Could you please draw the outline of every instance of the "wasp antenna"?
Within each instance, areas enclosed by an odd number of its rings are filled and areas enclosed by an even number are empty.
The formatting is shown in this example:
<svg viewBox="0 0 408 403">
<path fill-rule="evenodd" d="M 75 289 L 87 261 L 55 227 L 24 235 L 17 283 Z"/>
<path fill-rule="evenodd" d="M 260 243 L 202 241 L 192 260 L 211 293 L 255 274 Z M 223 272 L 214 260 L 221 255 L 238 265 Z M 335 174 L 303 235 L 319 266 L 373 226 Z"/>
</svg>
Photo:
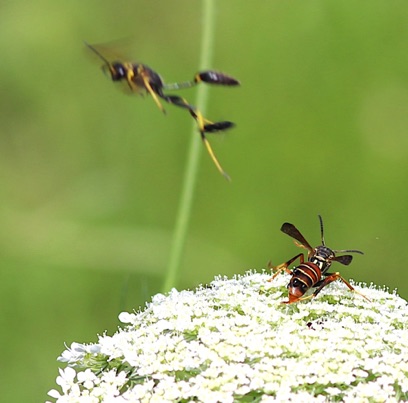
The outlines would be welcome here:
<svg viewBox="0 0 408 403">
<path fill-rule="evenodd" d="M 102 60 L 108 65 L 110 65 L 110 63 L 101 53 L 97 51 L 97 49 L 85 41 L 84 40 L 84 44 L 93 52 Z"/>
<path fill-rule="evenodd" d="M 325 246 L 324 233 L 323 219 L 322 219 L 321 215 L 318 215 L 320 223 L 321 237 L 321 241 L 323 246 Z"/>
<path fill-rule="evenodd" d="M 145 87 L 147 91 L 152 97 L 158 108 L 165 114 L 166 114 L 166 112 L 159 99 L 158 98 L 158 94 L 160 97 L 160 93 L 158 93 L 154 90 L 150 84 L 149 80 L 149 76 L 148 76 L 145 71 L 143 67 L 142 69 L 138 70 L 138 74 L 141 76 Z M 133 72 L 132 70 L 132 75 L 127 78 L 128 83 L 131 85 L 133 82 Z"/>
</svg>

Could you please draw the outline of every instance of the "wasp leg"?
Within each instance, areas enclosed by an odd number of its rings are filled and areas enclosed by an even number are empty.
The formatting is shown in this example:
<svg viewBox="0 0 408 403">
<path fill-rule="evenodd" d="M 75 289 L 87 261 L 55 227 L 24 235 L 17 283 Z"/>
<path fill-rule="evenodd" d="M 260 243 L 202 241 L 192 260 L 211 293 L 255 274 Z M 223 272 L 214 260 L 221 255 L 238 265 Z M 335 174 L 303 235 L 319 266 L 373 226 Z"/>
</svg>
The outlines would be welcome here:
<svg viewBox="0 0 408 403">
<path fill-rule="evenodd" d="M 205 134 L 206 133 L 214 133 L 214 132 L 227 129 L 233 126 L 232 122 L 220 122 L 214 123 L 209 121 L 202 116 L 200 112 L 191 110 L 190 112 L 193 117 L 197 122 L 199 127 L 201 138 L 206 148 L 209 155 L 219 172 L 229 181 L 231 181 L 230 177 L 224 170 L 218 160 Z"/>
<path fill-rule="evenodd" d="M 295 240 L 294 242 L 297 247 L 302 248 L 308 250 L 308 258 L 309 258 L 313 255 L 314 251 L 310 249 L 310 248 L 299 242 Z"/>
<path fill-rule="evenodd" d="M 231 179 L 229 176 L 223 169 L 215 155 L 211 146 L 204 133 L 200 132 L 202 140 L 206 148 L 209 155 L 219 172 L 229 181 L 231 181 Z"/>
<path fill-rule="evenodd" d="M 313 296 L 301 297 L 296 297 L 290 294 L 289 295 L 289 300 L 287 301 L 281 301 L 281 304 L 291 304 L 296 303 L 303 300 L 311 298 Z"/>
<path fill-rule="evenodd" d="M 268 268 L 277 272 L 267 281 L 272 281 L 278 276 L 280 272 L 284 271 L 289 274 L 293 272 L 287 267 L 291 264 L 297 259 L 299 258 L 300 262 L 300 264 L 304 263 L 304 257 L 303 253 L 299 253 L 299 254 L 295 256 L 286 262 L 283 263 L 277 266 L 273 266 L 270 261 L 268 264 Z"/>
<path fill-rule="evenodd" d="M 149 81 L 149 75 L 145 70 L 143 66 L 144 65 L 140 65 L 137 72 L 140 76 L 142 79 L 146 90 L 152 97 L 154 101 L 160 110 L 164 113 L 166 113 L 166 112 L 158 97 L 160 93 L 155 91 L 152 87 Z M 134 76 L 133 69 L 130 73 L 129 69 L 127 74 L 127 80 L 132 89 L 134 85 L 132 79 Z"/>
<path fill-rule="evenodd" d="M 236 125 L 232 122 L 228 121 L 212 122 L 205 119 L 203 121 L 207 123 L 203 125 L 203 132 L 208 133 L 213 133 L 226 130 L 231 128 L 235 126 Z"/>
<path fill-rule="evenodd" d="M 204 118 L 200 112 L 198 111 L 183 98 L 179 96 L 171 95 L 165 95 L 162 91 L 158 91 L 157 94 L 159 96 L 167 102 L 172 104 L 183 108 L 188 110 L 193 118 L 195 119 L 198 125 L 201 137 L 203 142 L 210 157 L 218 170 L 226 179 L 230 181 L 230 177 L 223 169 L 221 165 L 216 157 L 214 152 L 208 140 L 205 135 L 206 131 L 210 133 L 215 131 L 224 130 L 233 126 L 233 122 L 222 122 L 214 123 Z"/>
<path fill-rule="evenodd" d="M 192 115 L 194 112 L 194 107 L 188 103 L 185 99 L 179 96 L 175 95 L 165 95 L 161 90 L 157 90 L 156 94 L 161 98 L 167 102 L 176 106 L 189 110 Z"/>
<path fill-rule="evenodd" d="M 209 155 L 219 172 L 229 181 L 231 181 L 230 177 L 224 170 L 218 160 L 205 134 L 206 133 L 212 133 L 230 128 L 234 125 L 232 122 L 225 121 L 221 122 L 212 122 L 204 118 L 200 112 L 192 110 L 190 110 L 190 113 L 197 122 L 202 140 L 206 148 Z"/>
<path fill-rule="evenodd" d="M 309 297 L 301 298 L 303 301 L 303 299 L 312 298 L 316 297 L 321 290 L 326 286 L 334 281 L 338 280 L 340 279 L 349 289 L 351 291 L 361 296 L 370 302 L 371 302 L 371 300 L 361 293 L 355 290 L 355 288 L 345 279 L 337 272 L 335 273 L 329 274 L 329 276 L 322 280 L 318 283 L 318 287 L 314 293 L 310 296 Z"/>
<path fill-rule="evenodd" d="M 191 108 L 190 113 L 197 122 L 199 127 L 200 132 L 205 133 L 213 133 L 226 130 L 231 128 L 235 126 L 234 122 L 227 121 L 213 122 L 207 119 L 205 119 L 199 111 L 192 109 Z"/>
<path fill-rule="evenodd" d="M 286 301 L 282 301 L 282 303 L 287 304 L 295 303 L 301 301 L 307 300 L 308 299 L 314 298 L 316 296 L 313 294 L 310 295 L 305 297 L 293 298 L 292 300 Z"/>
<path fill-rule="evenodd" d="M 193 118 L 197 121 L 198 126 L 201 133 L 212 133 L 225 130 L 233 127 L 234 123 L 229 121 L 213 122 L 204 118 L 200 112 L 191 105 L 183 98 L 179 96 L 173 95 L 166 95 L 161 91 L 157 91 L 156 94 L 167 102 L 180 107 L 188 110 Z"/>
</svg>

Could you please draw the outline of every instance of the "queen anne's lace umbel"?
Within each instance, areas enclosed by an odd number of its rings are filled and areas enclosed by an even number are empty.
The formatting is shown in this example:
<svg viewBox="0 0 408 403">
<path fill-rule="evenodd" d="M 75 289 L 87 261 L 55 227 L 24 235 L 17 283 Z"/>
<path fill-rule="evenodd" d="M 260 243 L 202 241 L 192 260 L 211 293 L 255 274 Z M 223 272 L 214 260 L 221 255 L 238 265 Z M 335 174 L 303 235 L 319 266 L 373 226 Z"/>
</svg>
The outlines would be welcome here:
<svg viewBox="0 0 408 403">
<path fill-rule="evenodd" d="M 396 295 L 383 290 L 356 286 L 372 303 L 349 291 L 342 283 L 334 283 L 327 287 L 314 299 L 291 305 L 280 304 L 287 295 L 286 285 L 290 276 L 282 275 L 270 283 L 266 274 L 248 273 L 233 279 L 217 278 L 208 286 L 192 291 L 172 291 L 167 295 L 157 294 L 142 312 L 134 313 L 120 313 L 120 320 L 128 325 L 112 336 L 101 335 L 97 343 L 89 345 L 73 343 L 58 359 L 68 365 L 56 379 L 61 391 L 52 390 L 48 393 L 59 403 L 191 402 L 329 402 L 333 401 L 356 402 L 392 402 L 408 400 L 408 303 Z"/>
</svg>

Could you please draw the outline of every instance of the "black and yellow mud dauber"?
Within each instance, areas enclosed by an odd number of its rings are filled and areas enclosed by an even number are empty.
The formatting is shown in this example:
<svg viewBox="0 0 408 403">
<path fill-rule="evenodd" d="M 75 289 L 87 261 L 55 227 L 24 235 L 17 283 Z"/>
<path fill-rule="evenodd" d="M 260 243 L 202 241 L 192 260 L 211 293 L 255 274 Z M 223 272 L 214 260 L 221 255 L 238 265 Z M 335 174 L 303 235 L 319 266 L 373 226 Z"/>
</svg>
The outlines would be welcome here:
<svg viewBox="0 0 408 403">
<path fill-rule="evenodd" d="M 85 45 L 104 62 L 102 69 L 110 75 L 113 82 L 124 82 L 131 93 L 150 94 L 160 110 L 165 114 L 165 110 L 160 101 L 161 99 L 169 103 L 187 110 L 197 123 L 201 137 L 209 155 L 220 173 L 229 180 L 228 174 L 224 171 L 215 155 L 211 146 L 206 136 L 207 133 L 213 133 L 228 129 L 234 126 L 234 122 L 226 121 L 213 122 L 203 117 L 200 111 L 190 104 L 182 97 L 175 95 L 168 95 L 163 92 L 193 87 L 202 82 L 216 85 L 231 86 L 235 86 L 239 85 L 239 81 L 230 76 L 216 71 L 210 70 L 197 73 L 191 81 L 169 84 L 164 82 L 158 73 L 157 73 L 145 64 L 118 60 L 110 61 L 97 49 L 98 45 L 91 45 L 85 42 Z"/>
</svg>

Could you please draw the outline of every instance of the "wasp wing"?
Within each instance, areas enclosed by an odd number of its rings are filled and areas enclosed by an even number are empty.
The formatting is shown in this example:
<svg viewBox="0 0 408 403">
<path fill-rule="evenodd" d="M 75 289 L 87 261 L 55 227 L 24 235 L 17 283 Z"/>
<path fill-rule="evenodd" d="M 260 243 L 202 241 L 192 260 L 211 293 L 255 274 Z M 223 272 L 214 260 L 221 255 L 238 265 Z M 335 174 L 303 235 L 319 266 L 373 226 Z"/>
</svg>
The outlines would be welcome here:
<svg viewBox="0 0 408 403">
<path fill-rule="evenodd" d="M 351 262 L 353 258 L 353 256 L 349 255 L 343 255 L 341 256 L 337 256 L 332 259 L 332 260 L 340 263 L 344 265 L 349 265 Z"/>
<path fill-rule="evenodd" d="M 281 228 L 281 231 L 298 241 L 302 246 L 310 252 L 314 252 L 314 249 L 307 241 L 297 228 L 292 224 L 288 223 L 284 223 Z"/>
</svg>

